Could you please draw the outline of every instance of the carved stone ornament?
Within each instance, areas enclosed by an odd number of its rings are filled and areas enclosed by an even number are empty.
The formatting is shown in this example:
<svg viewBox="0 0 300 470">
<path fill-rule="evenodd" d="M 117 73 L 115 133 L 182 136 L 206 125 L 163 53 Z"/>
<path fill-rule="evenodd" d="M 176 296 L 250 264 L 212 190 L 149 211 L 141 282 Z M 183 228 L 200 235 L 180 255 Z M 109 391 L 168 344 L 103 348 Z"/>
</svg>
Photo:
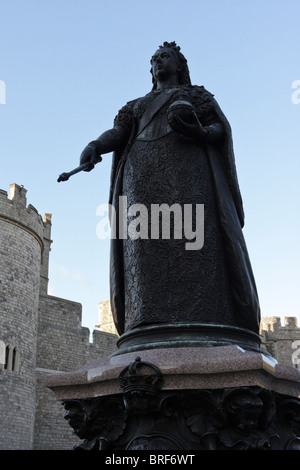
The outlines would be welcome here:
<svg viewBox="0 0 300 470">
<path fill-rule="evenodd" d="M 208 390 L 162 390 L 163 377 L 159 369 L 152 364 L 143 362 L 139 357 L 119 374 L 119 381 L 124 393 L 118 395 L 86 399 L 68 400 L 63 402 L 66 412 L 65 417 L 77 436 L 85 441 L 74 450 L 222 450 L 300 450 L 300 402 L 298 398 L 283 395 L 257 386 Z"/>
</svg>

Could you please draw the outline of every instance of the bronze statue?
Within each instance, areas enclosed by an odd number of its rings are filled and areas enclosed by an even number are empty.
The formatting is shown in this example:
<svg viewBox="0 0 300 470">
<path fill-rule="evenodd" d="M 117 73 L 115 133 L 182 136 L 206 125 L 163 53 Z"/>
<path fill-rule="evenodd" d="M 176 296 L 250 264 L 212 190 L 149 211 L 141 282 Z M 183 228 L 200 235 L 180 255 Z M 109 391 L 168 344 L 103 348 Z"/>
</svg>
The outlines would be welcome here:
<svg viewBox="0 0 300 470">
<path fill-rule="evenodd" d="M 138 204 L 150 210 L 153 204 L 171 207 L 175 204 L 196 206 L 204 204 L 204 245 L 199 249 L 186 249 L 186 238 L 176 237 L 150 239 L 151 220 L 149 226 L 148 237 L 134 239 L 117 236 L 111 241 L 111 306 L 114 319 L 119 334 L 146 325 L 173 324 L 186 322 L 237 326 L 259 333 L 260 311 L 256 288 L 248 255 L 242 232 L 244 221 L 243 207 L 236 172 L 230 126 L 212 94 L 203 87 L 192 85 L 186 60 L 175 43 L 165 43 L 151 57 L 152 90 L 143 97 L 128 102 L 117 114 L 112 128 L 87 145 L 80 157 L 80 168 L 89 171 L 103 154 L 113 152 L 111 179 L 110 204 L 118 210 L 120 196 L 126 196 L 128 207 Z M 193 211 L 193 227 L 197 220 Z"/>
</svg>

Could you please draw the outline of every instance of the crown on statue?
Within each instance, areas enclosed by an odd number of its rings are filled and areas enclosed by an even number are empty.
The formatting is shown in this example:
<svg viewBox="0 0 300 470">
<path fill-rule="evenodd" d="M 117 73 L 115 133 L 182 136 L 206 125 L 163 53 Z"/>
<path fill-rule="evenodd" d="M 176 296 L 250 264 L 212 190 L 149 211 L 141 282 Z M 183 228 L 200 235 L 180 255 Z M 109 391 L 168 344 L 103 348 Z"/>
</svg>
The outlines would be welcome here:
<svg viewBox="0 0 300 470">
<path fill-rule="evenodd" d="M 166 41 L 162 44 L 164 45 L 160 45 L 159 48 L 165 48 L 163 47 L 171 48 L 179 53 L 181 49 L 180 46 L 177 45 L 175 41 L 169 42 Z"/>
<path fill-rule="evenodd" d="M 125 393 L 138 392 L 144 392 L 152 394 L 156 394 L 161 387 L 162 381 L 162 374 L 160 370 L 154 365 L 150 363 L 142 361 L 140 357 L 136 357 L 135 361 L 123 369 L 119 376 L 119 383 Z"/>
</svg>

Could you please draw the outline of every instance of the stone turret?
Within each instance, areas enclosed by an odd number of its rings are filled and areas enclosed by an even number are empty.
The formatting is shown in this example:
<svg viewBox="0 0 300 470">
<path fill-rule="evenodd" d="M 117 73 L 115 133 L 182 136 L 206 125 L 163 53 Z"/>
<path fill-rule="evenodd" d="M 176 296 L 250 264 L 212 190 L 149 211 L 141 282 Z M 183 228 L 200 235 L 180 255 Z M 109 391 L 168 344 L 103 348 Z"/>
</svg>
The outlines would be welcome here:
<svg viewBox="0 0 300 470">
<path fill-rule="evenodd" d="M 300 329 L 298 326 L 296 317 L 284 317 L 284 325 L 282 325 L 280 317 L 272 316 L 274 317 L 263 317 L 261 321 L 260 331 L 263 345 L 268 351 L 279 363 L 300 368 Z"/>
<path fill-rule="evenodd" d="M 1 426 L 6 430 L 2 433 L 1 448 L 8 449 L 30 449 L 32 445 L 35 414 L 36 388 L 36 351 L 40 284 L 46 289 L 47 278 L 46 269 L 51 242 L 50 237 L 51 222 L 48 214 L 44 221 L 32 205 L 27 206 L 26 195 L 26 189 L 22 186 L 13 183 L 9 189 L 9 195 L 6 191 L 0 190 L 0 300 L 1 304 L 0 327 L 1 354 L 0 359 L 2 363 L 0 371 L 0 402 Z"/>
<path fill-rule="evenodd" d="M 32 205 L 27 205 L 26 190 L 22 185 L 12 184 L 9 188 L 9 193 L 0 189 L 0 397 L 0 449 L 7 450 L 63 450 L 70 449 L 75 445 L 77 438 L 63 418 L 63 409 L 53 396 L 53 392 L 43 386 L 47 374 L 70 371 L 83 366 L 89 360 L 94 360 L 110 354 L 115 350 L 116 335 L 94 329 L 92 344 L 89 340 L 90 336 L 89 329 L 82 326 L 82 306 L 77 302 L 48 295 L 49 257 L 52 242 L 51 237 L 51 214 L 46 213 L 43 219 Z"/>
<path fill-rule="evenodd" d="M 99 302 L 98 307 L 99 319 L 99 323 L 96 327 L 105 332 L 112 333 L 117 335 L 118 334 L 114 324 L 111 311 L 110 302 L 109 300 L 106 300 Z"/>
</svg>

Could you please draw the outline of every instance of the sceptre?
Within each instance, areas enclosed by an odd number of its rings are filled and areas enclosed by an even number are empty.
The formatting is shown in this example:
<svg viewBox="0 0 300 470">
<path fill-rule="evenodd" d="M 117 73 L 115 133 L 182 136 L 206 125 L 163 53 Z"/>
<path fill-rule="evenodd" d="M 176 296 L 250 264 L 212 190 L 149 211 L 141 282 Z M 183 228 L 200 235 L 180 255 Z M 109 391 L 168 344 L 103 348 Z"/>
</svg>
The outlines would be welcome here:
<svg viewBox="0 0 300 470">
<path fill-rule="evenodd" d="M 59 175 L 59 177 L 57 180 L 57 182 L 66 181 L 73 175 L 80 172 L 85 170 L 89 168 L 93 169 L 96 163 L 98 163 L 102 161 L 102 157 L 101 156 L 97 156 L 95 160 L 93 160 L 92 164 L 91 162 L 87 162 L 70 171 L 71 172 L 65 172 Z"/>
</svg>

